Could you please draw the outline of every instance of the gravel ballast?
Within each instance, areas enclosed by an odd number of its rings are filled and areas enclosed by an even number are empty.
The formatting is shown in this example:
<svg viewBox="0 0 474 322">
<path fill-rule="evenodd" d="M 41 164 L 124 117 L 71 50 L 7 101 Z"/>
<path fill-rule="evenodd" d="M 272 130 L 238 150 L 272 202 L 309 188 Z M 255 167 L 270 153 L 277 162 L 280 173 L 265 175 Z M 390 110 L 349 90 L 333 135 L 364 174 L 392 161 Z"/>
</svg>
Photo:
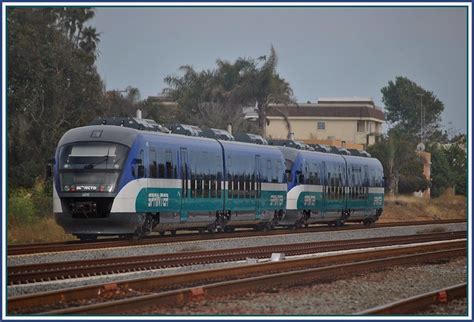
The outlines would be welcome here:
<svg viewBox="0 0 474 322">
<path fill-rule="evenodd" d="M 415 226 L 384 228 L 374 228 L 366 230 L 340 231 L 317 233 L 305 233 L 293 235 L 254 237 L 192 242 L 185 242 L 154 245 L 126 247 L 84 251 L 78 251 L 48 254 L 15 256 L 9 259 L 17 265 L 45 262 L 63 261 L 93 258 L 117 257 L 120 252 L 125 256 L 139 256 L 151 253 L 167 253 L 198 250 L 219 249 L 290 243 L 347 239 L 356 239 L 372 237 L 382 237 L 400 235 L 404 235 L 445 231 L 457 231 L 465 229 L 465 224 L 447 224 L 443 225 Z M 233 262 L 231 263 L 221 263 L 187 266 L 176 268 L 172 268 L 90 277 L 44 282 L 29 284 L 8 286 L 7 291 L 9 297 L 33 293 L 57 290 L 64 288 L 78 287 L 102 283 L 107 283 L 139 278 L 144 278 L 216 268 L 233 266 L 246 264 L 246 262 Z"/>
<path fill-rule="evenodd" d="M 159 314 L 182 315 L 350 315 L 370 308 L 413 296 L 461 283 L 466 281 L 466 259 L 457 259 L 446 263 L 405 267 L 395 267 L 391 269 L 328 283 L 274 290 L 264 293 L 251 293 L 215 298 L 210 298 L 197 302 L 193 302 L 179 308 L 162 308 L 146 313 Z M 428 315 L 435 314 L 467 315 L 465 302 L 458 301 L 448 306 L 436 306 L 424 312 Z"/>
<path fill-rule="evenodd" d="M 303 233 L 299 234 L 277 235 L 264 235 L 256 237 L 221 239 L 217 239 L 204 241 L 180 242 L 163 244 L 122 247 L 99 249 L 59 252 L 60 253 L 47 253 L 28 255 L 9 256 L 7 259 L 7 265 L 12 266 L 65 261 L 69 261 L 118 257 L 143 256 L 156 254 L 173 253 L 188 251 L 200 251 L 247 247 L 274 245 L 336 240 L 344 240 L 418 234 L 423 233 L 457 231 L 466 230 L 466 223 L 458 223 L 454 224 L 443 224 L 420 226 L 407 226 L 399 227 L 375 228 L 360 230 L 355 230 L 324 232 Z"/>
</svg>

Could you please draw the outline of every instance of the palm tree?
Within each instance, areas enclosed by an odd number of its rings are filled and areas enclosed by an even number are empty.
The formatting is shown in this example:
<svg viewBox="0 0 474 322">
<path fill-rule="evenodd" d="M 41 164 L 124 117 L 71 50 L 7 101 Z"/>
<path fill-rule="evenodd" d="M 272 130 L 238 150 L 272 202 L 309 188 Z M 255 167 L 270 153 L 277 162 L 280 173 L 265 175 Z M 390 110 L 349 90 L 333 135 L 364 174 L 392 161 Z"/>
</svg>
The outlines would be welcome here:
<svg viewBox="0 0 474 322">
<path fill-rule="evenodd" d="M 289 84 L 276 73 L 277 58 L 275 49 L 271 46 L 271 53 L 268 57 L 256 59 L 240 58 L 233 63 L 219 59 L 216 61 L 217 69 L 196 72 L 190 65 L 181 66 L 180 70 L 185 73 L 181 76 L 166 76 L 165 81 L 169 87 L 164 89 L 163 93 L 176 101 L 180 107 L 183 115 L 183 119 L 195 122 L 202 122 L 202 125 L 215 127 L 218 123 L 226 126 L 226 122 L 232 122 L 235 129 L 243 122 L 242 107 L 257 104 L 259 117 L 258 129 L 265 136 L 266 118 L 266 113 L 271 103 L 279 103 L 288 104 L 293 103 L 293 93 Z M 264 60 L 263 65 L 258 65 Z"/>
<path fill-rule="evenodd" d="M 99 38 L 100 34 L 96 30 L 96 28 L 91 27 L 87 27 L 82 30 L 81 40 L 79 44 L 82 49 L 87 53 L 95 53 L 98 44 L 100 40 Z"/>
</svg>

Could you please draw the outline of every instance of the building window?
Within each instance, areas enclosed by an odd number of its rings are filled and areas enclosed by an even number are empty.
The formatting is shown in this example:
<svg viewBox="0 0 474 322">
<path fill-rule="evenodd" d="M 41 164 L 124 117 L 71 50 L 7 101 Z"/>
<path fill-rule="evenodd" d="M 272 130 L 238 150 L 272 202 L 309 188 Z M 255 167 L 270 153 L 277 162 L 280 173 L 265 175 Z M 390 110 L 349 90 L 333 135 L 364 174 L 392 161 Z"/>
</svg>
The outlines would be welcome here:
<svg viewBox="0 0 474 322">
<path fill-rule="evenodd" d="M 320 130 L 325 130 L 325 122 L 323 121 L 318 121 L 317 124 L 317 129 Z"/>
<path fill-rule="evenodd" d="M 357 121 L 357 132 L 365 132 L 365 121 Z"/>
</svg>

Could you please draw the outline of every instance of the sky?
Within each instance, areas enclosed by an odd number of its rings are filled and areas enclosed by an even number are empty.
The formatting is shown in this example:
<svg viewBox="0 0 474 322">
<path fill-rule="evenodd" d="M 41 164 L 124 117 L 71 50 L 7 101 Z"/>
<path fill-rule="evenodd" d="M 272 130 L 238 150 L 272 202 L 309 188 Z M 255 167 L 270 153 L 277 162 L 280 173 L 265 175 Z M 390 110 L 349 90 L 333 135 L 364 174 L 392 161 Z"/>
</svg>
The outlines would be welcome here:
<svg viewBox="0 0 474 322">
<path fill-rule="evenodd" d="M 234 62 L 238 57 L 255 58 L 269 54 L 271 45 L 275 47 L 278 57 L 277 72 L 290 83 L 298 102 L 316 102 L 319 97 L 372 97 L 377 106 L 383 107 L 381 89 L 398 76 L 405 76 L 436 95 L 446 106 L 441 118 L 443 127 L 451 133 L 466 133 L 467 111 L 467 10 L 463 8 L 361 8 L 322 8 L 154 8 L 98 8 L 91 24 L 101 33 L 97 66 L 108 90 L 124 90 L 128 85 L 140 89 L 142 99 L 160 93 L 166 86 L 163 80 L 167 75 L 179 74 L 179 66 L 191 65 L 197 70 L 215 68 L 217 58 Z"/>
</svg>

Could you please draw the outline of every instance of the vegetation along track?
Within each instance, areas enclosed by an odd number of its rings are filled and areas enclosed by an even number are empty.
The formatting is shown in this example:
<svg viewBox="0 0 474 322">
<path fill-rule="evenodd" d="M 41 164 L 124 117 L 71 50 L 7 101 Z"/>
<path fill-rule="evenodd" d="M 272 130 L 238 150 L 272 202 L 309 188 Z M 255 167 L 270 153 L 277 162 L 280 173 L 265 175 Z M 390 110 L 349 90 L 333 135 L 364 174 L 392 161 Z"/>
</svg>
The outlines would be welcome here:
<svg viewBox="0 0 474 322">
<path fill-rule="evenodd" d="M 442 304 L 455 299 L 467 297 L 467 283 L 463 283 L 453 286 L 422 294 L 373 308 L 359 312 L 358 315 L 375 315 L 398 314 L 411 314 L 419 312 L 427 308 L 432 305 Z"/>
<path fill-rule="evenodd" d="M 283 245 L 264 246 L 244 248 L 189 252 L 130 257 L 72 261 L 53 263 L 13 266 L 8 268 L 8 284 L 31 283 L 52 280 L 136 271 L 201 264 L 242 260 L 249 258 L 268 258 L 275 252 L 285 253 L 287 256 L 362 248 L 435 241 L 464 238 L 466 237 L 466 232 L 441 233 L 373 238 L 351 240 L 318 242 Z"/>
<path fill-rule="evenodd" d="M 12 245 L 8 245 L 8 256 L 53 252 L 95 249 L 117 247 L 122 247 L 140 245 L 147 245 L 176 242 L 206 240 L 245 237 L 261 236 L 263 232 L 248 230 L 244 231 L 237 231 L 229 233 L 209 234 L 188 233 L 175 236 L 157 237 L 159 236 L 149 236 L 141 240 L 135 241 L 116 238 L 105 238 L 96 242 L 89 242 L 75 241 L 52 243 L 26 244 Z M 276 229 L 263 233 L 266 235 L 276 235 L 300 233 L 313 232 L 318 232 L 362 229 L 366 229 L 369 227 L 359 224 L 348 224 L 342 227 L 312 226 L 295 230 L 283 229 Z M 438 220 L 434 221 L 393 222 L 389 223 L 375 223 L 371 227 L 389 227 L 422 225 L 460 223 L 467 222 L 464 220 Z"/>
<path fill-rule="evenodd" d="M 176 306 L 199 298 L 251 291 L 263 291 L 276 288 L 328 281 L 401 265 L 410 265 L 436 262 L 458 257 L 466 256 L 466 241 L 448 241 L 419 245 L 407 245 L 391 249 L 361 250 L 347 253 L 263 263 L 228 268 L 224 268 L 147 278 L 129 280 L 115 283 L 93 285 L 8 298 L 8 314 L 28 314 L 37 313 L 50 315 L 67 314 L 131 314 L 145 311 L 151 307 Z"/>
</svg>

